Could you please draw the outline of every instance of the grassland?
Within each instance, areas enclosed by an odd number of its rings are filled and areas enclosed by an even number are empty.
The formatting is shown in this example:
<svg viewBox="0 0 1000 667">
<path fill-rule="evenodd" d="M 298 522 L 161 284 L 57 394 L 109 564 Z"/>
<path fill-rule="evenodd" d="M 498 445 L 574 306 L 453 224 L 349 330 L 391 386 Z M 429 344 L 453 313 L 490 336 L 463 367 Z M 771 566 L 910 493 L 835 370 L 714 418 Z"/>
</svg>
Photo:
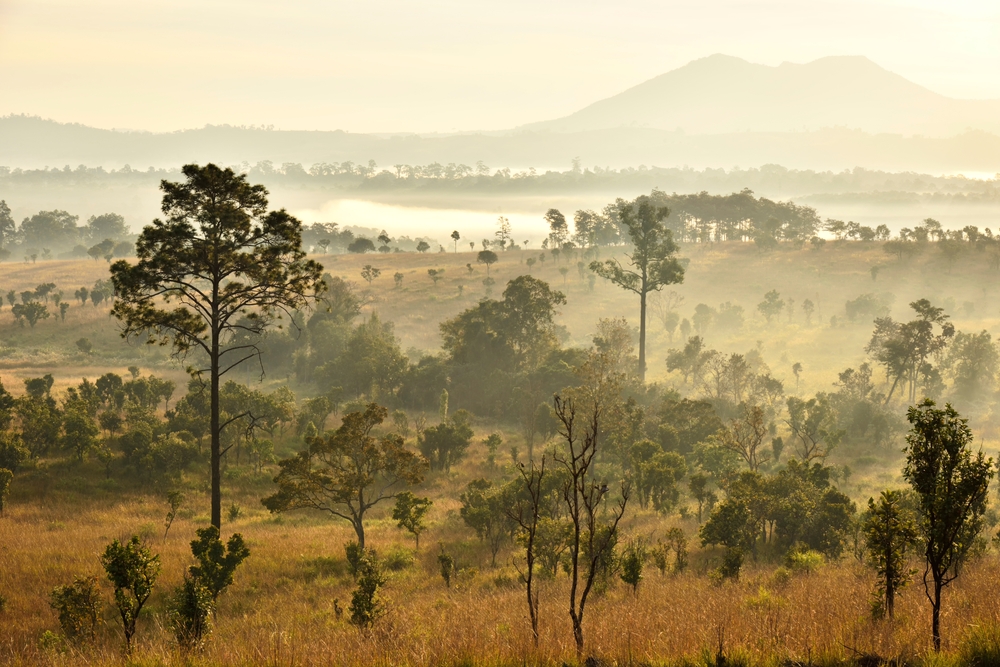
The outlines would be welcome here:
<svg viewBox="0 0 1000 667">
<path fill-rule="evenodd" d="M 109 609 L 97 645 L 80 650 L 43 635 L 59 628 L 47 601 L 49 590 L 79 574 L 100 574 L 98 552 L 113 538 L 142 533 L 163 560 L 163 574 L 142 625 L 132 664 L 275 665 L 360 665 L 557 664 L 576 660 L 566 607 L 566 577 L 542 583 L 541 646 L 532 648 L 524 600 L 507 550 L 494 570 L 488 553 L 458 516 L 460 489 L 483 473 L 485 452 L 479 444 L 451 474 L 433 474 L 418 491 L 435 501 L 419 554 L 380 508 L 369 527 L 369 541 L 396 564 L 384 593 L 391 611 L 371 632 L 360 632 L 335 610 L 347 607 L 354 581 L 346 573 L 342 545 L 354 536 L 346 524 L 305 512 L 271 517 L 258 501 L 273 490 L 270 475 L 231 466 L 224 481 L 224 501 L 242 509 L 223 531 L 242 531 L 254 553 L 221 601 L 216 628 L 204 652 L 191 657 L 177 653 L 165 622 L 166 596 L 190 562 L 188 543 L 196 528 L 208 525 L 207 479 L 189 474 L 181 485 L 187 499 L 167 538 L 163 539 L 166 489 L 123 479 L 106 479 L 100 464 L 47 461 L 19 476 L 0 526 L 0 592 L 7 600 L 0 617 L 0 664 L 108 665 L 121 663 L 120 641 Z M 869 653 L 923 662 L 930 647 L 929 610 L 918 582 L 903 592 L 895 622 L 872 621 L 868 609 L 873 580 L 870 572 L 850 556 L 812 571 L 778 575 L 773 564 L 750 564 L 739 581 L 717 584 L 707 575 L 720 555 L 693 546 L 692 565 L 685 574 L 662 576 L 649 565 L 637 597 L 619 581 L 587 608 L 587 653 L 618 664 L 713 664 L 721 637 L 724 654 L 762 664 L 828 664 Z M 688 319 L 696 305 L 733 302 L 746 309 L 746 322 L 739 331 L 707 331 L 706 344 L 727 353 L 758 349 L 787 392 L 805 395 L 832 389 L 839 370 L 862 363 L 871 322 L 847 323 L 843 303 L 865 293 L 892 293 L 894 317 L 906 318 L 908 302 L 921 297 L 947 305 L 959 330 L 996 332 L 1000 314 L 995 299 L 1000 280 L 985 254 L 971 250 L 951 264 L 931 246 L 924 254 L 900 263 L 875 244 L 830 243 L 821 248 L 785 249 L 761 255 L 752 245 L 685 245 L 681 254 L 691 260 L 684 283 L 674 288 L 684 299 L 678 310 Z M 359 283 L 371 309 L 393 322 L 404 349 L 430 353 L 439 349 L 438 324 L 483 298 L 486 269 L 471 252 L 318 257 L 332 274 Z M 134 347 L 121 340 L 106 306 L 73 304 L 64 322 L 49 318 L 32 329 L 15 324 L 8 306 L 0 312 L 0 379 L 17 394 L 23 378 L 52 372 L 59 388 L 134 364 L 183 384 L 183 366 L 160 351 Z M 530 270 L 568 295 L 558 321 L 566 328 L 566 344 L 587 345 L 600 317 L 623 317 L 637 325 L 637 299 L 598 279 L 593 288 L 576 270 L 578 258 L 556 264 L 550 255 Z M 930 664 L 949 664 L 975 627 L 1000 623 L 996 555 L 976 561 L 947 592 L 943 628 L 948 659 L 927 659 Z M 0 291 L 19 291 L 53 281 L 70 301 L 75 288 L 107 277 L 105 263 L 85 261 L 0 265 Z M 841 487 L 857 501 L 898 480 L 898 451 L 837 452 L 831 463 L 851 462 L 857 470 Z M 673 525 L 694 537 L 695 520 L 631 510 L 622 528 L 627 536 L 658 537 Z M 686 389 L 665 370 L 666 351 L 682 343 L 650 318 L 650 380 Z M 511 251 L 490 269 L 496 297 L 510 278 L 528 272 L 527 259 L 540 251 Z M 796 308 L 768 324 L 755 305 L 772 289 L 795 301 Z M 988 404 L 971 412 L 977 437 L 992 452 L 1000 436 Z M 459 573 L 451 588 L 436 574 L 440 542 L 456 557 Z M 475 443 L 487 433 L 507 426 L 477 419 Z M 382 269 L 369 287 L 359 277 L 366 263 Z M 807 298 L 818 307 L 809 325 L 799 305 Z M 95 343 L 92 354 L 82 354 L 74 344 L 82 336 Z M 805 369 L 798 383 L 790 367 L 798 361 Z M 426 270 L 446 270 L 436 286 Z M 292 385 L 300 397 L 315 389 Z M 401 288 L 394 285 L 395 272 L 404 274 Z M 519 442 L 511 427 L 507 443 Z M 268 386 L 287 381 L 268 377 Z"/>
</svg>

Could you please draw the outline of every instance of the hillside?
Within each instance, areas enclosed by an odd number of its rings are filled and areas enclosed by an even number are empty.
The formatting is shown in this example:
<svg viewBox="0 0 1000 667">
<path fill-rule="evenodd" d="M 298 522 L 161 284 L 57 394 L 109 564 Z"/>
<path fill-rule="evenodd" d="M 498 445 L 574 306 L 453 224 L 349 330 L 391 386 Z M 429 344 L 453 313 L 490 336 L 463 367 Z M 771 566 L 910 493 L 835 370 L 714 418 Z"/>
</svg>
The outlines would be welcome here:
<svg viewBox="0 0 1000 667">
<path fill-rule="evenodd" d="M 871 133 L 916 134 L 944 137 L 971 129 L 995 132 L 1000 128 L 1000 100 L 975 101 L 946 98 L 888 71 L 864 57 L 827 57 L 802 65 L 785 62 L 776 67 L 750 63 L 738 58 L 717 54 L 666 73 L 560 119 L 528 125 L 523 129 L 575 132 L 627 127 L 679 130 L 696 135 L 742 132 L 787 132 L 810 131 L 831 127 L 845 127 Z"/>
</svg>

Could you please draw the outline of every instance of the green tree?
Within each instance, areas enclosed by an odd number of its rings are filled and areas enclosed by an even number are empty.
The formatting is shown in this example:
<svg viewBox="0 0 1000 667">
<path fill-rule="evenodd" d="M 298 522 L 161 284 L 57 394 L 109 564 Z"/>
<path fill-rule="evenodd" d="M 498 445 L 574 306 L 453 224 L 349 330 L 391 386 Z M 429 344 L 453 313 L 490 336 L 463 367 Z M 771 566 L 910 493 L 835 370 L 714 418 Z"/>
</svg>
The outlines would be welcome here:
<svg viewBox="0 0 1000 667">
<path fill-rule="evenodd" d="M 646 367 L 646 326 L 647 294 L 658 291 L 667 285 L 683 282 L 684 270 L 674 255 L 678 249 L 669 230 L 662 223 L 671 214 L 668 208 L 655 205 L 648 196 L 641 196 L 633 202 L 618 200 L 616 207 L 621 226 L 627 230 L 633 246 L 632 254 L 625 254 L 631 269 L 627 269 L 618 260 L 595 261 L 590 264 L 591 271 L 622 288 L 638 295 L 640 299 L 640 322 L 638 372 L 640 382 L 644 382 Z"/>
<path fill-rule="evenodd" d="M 371 627 L 386 611 L 386 604 L 378 595 L 379 590 L 388 580 L 374 550 L 370 549 L 361 549 L 357 570 L 358 576 L 356 589 L 352 594 L 352 600 L 349 607 L 351 614 L 351 622 L 361 628 Z"/>
<path fill-rule="evenodd" d="M 467 420 L 466 413 L 458 412 L 452 418 L 437 425 L 426 429 L 418 435 L 418 448 L 433 470 L 449 471 L 451 467 L 463 458 L 469 446 L 473 435 L 473 431 Z"/>
<path fill-rule="evenodd" d="M 123 338 L 145 335 L 148 343 L 171 344 L 179 355 L 198 349 L 208 365 L 192 372 L 210 376 L 211 524 L 221 528 L 221 436 L 226 424 L 220 418 L 220 377 L 248 360 L 261 359 L 260 341 L 266 329 L 281 315 L 301 308 L 322 291 L 321 266 L 306 258 L 301 244 L 301 223 L 285 211 L 267 211 L 267 189 L 248 183 L 245 176 L 211 165 L 186 165 L 182 170 L 186 180 L 180 183 L 161 181 L 163 220 L 158 219 L 142 230 L 136 245 L 136 264 L 119 259 L 111 266 L 112 281 L 118 297 L 111 312 L 123 323 Z M 229 344 L 239 334 L 242 343 Z"/>
<path fill-rule="evenodd" d="M 385 408 L 373 403 L 363 412 L 353 412 L 344 416 L 342 425 L 330 436 L 307 438 L 308 448 L 293 457 L 278 462 L 280 473 L 274 478 L 279 491 L 261 501 L 272 513 L 303 508 L 319 510 L 349 521 L 355 530 L 360 548 L 364 548 L 365 540 L 364 518 L 369 509 L 386 499 L 392 499 L 407 486 L 421 482 L 427 465 L 423 458 L 407 450 L 400 435 L 392 434 L 376 437 L 372 431 L 383 422 L 388 414 Z"/>
<path fill-rule="evenodd" d="M 781 298 L 777 290 L 771 290 L 765 294 L 764 299 L 757 306 L 758 311 L 765 316 L 767 323 L 770 323 L 773 317 L 777 316 L 785 306 L 785 302 Z"/>
<path fill-rule="evenodd" d="M 13 477 L 13 472 L 6 468 L 0 468 L 0 516 L 3 516 Z"/>
<path fill-rule="evenodd" d="M 41 320 L 50 318 L 50 315 L 47 306 L 37 301 L 31 300 L 21 304 L 16 304 L 12 306 L 12 313 L 17 321 L 23 326 L 23 321 L 27 321 L 31 329 Z"/>
<path fill-rule="evenodd" d="M 77 643 L 95 641 L 101 602 L 96 576 L 81 577 L 77 576 L 71 584 L 55 587 L 50 594 L 50 605 L 58 615 L 60 626 L 68 639 Z"/>
<path fill-rule="evenodd" d="M 417 243 L 416 250 L 421 253 L 425 253 L 430 247 L 430 246 L 425 240 L 421 240 Z"/>
<path fill-rule="evenodd" d="M 381 270 L 371 265 L 365 265 L 362 269 L 361 276 L 369 285 L 380 276 Z"/>
<path fill-rule="evenodd" d="M 458 231 L 456 230 L 451 233 L 450 238 L 452 238 L 454 242 L 455 249 L 455 253 L 457 253 L 457 244 L 461 237 Z"/>
<path fill-rule="evenodd" d="M 99 429 L 92 416 L 86 402 L 81 399 L 66 401 L 63 414 L 63 433 L 60 439 L 63 448 L 72 451 L 81 463 L 84 459 L 86 454 L 98 446 Z"/>
<path fill-rule="evenodd" d="M 906 458 L 903 475 L 917 495 L 926 568 L 923 579 L 925 592 L 932 606 L 932 632 L 935 651 L 939 651 L 941 646 L 940 617 L 942 589 L 957 578 L 982 528 L 989 484 L 993 476 L 993 461 L 981 452 L 972 453 L 973 434 L 967 423 L 949 404 L 939 410 L 931 399 L 926 399 L 920 404 L 909 408 L 906 415 L 912 429 L 907 437 Z"/>
<path fill-rule="evenodd" d="M 868 560 L 878 576 L 876 615 L 887 614 L 890 619 L 894 617 L 894 605 L 896 593 L 910 581 L 913 573 L 906 568 L 908 552 L 917 541 L 918 532 L 916 523 L 903 503 L 903 495 L 898 491 L 884 490 L 877 501 L 871 497 L 868 502 L 868 512 L 862 525 Z"/>
<path fill-rule="evenodd" d="M 433 503 L 428 498 L 418 497 L 409 491 L 403 491 L 397 495 L 391 518 L 397 522 L 398 527 L 406 530 L 415 537 L 415 550 L 419 551 L 419 541 L 421 533 L 427 528 L 424 519 Z"/>
<path fill-rule="evenodd" d="M 488 276 L 489 276 L 491 265 L 497 263 L 498 257 L 496 253 L 490 250 L 481 250 L 477 256 L 477 263 L 484 264 L 487 266 Z"/>
<path fill-rule="evenodd" d="M 133 536 L 128 542 L 122 543 L 116 539 L 107 546 L 101 557 L 101 562 L 114 589 L 115 604 L 121 620 L 126 644 L 126 653 L 130 652 L 138 618 L 145 604 L 148 600 L 160 571 L 160 559 L 158 555 L 153 555 L 137 536 Z"/>
<path fill-rule="evenodd" d="M 462 504 L 460 513 L 466 525 L 475 530 L 478 537 L 489 545 L 491 554 L 491 567 L 496 567 L 496 557 L 504 543 L 510 539 L 515 525 L 510 516 L 508 511 L 513 502 L 508 488 L 482 478 L 470 482 L 460 497 Z"/>
<path fill-rule="evenodd" d="M 196 531 L 197 539 L 191 542 L 191 550 L 198 564 L 189 568 L 190 575 L 207 589 L 214 604 L 221 593 L 232 584 L 235 571 L 250 554 L 241 534 L 235 532 L 223 546 L 217 527 L 209 526 Z"/>
</svg>

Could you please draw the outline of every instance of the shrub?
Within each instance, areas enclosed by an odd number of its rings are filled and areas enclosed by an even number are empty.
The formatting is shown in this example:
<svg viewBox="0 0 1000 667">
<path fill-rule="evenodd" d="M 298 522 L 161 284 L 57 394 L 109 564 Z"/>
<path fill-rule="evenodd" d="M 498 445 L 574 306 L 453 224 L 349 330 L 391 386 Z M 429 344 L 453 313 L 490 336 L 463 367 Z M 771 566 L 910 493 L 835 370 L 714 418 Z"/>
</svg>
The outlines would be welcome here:
<svg viewBox="0 0 1000 667">
<path fill-rule="evenodd" d="M 159 555 L 153 555 L 137 536 L 133 536 L 130 541 L 123 544 L 117 539 L 107 546 L 101 557 L 101 562 L 114 589 L 115 604 L 122 622 L 126 645 L 126 653 L 130 652 L 139 614 L 151 594 L 160 570 Z"/>
<path fill-rule="evenodd" d="M 54 587 L 50 595 L 50 606 L 56 611 L 62 631 L 69 640 L 78 643 L 95 640 L 99 611 L 100 599 L 96 576 L 76 577 L 72 584 Z"/>
<path fill-rule="evenodd" d="M 205 637 L 210 631 L 210 616 L 214 609 L 211 591 L 197 578 L 185 576 L 182 584 L 176 588 L 168 604 L 168 620 L 180 647 L 185 650 L 193 650 L 201 647 Z"/>
<path fill-rule="evenodd" d="M 785 566 L 793 572 L 811 573 L 817 570 L 824 565 L 825 559 L 823 555 L 817 551 L 793 549 L 786 555 Z"/>
<path fill-rule="evenodd" d="M 198 538 L 191 543 L 192 552 L 199 564 L 190 568 L 191 577 L 197 579 L 209 592 L 214 603 L 220 594 L 232 584 L 235 571 L 242 562 L 251 554 L 240 533 L 234 533 L 224 547 L 219 537 L 219 530 L 214 525 L 196 531 Z"/>
<path fill-rule="evenodd" d="M 438 557 L 441 575 L 447 585 L 445 586 L 450 588 L 452 575 L 454 572 L 455 566 L 453 557 L 445 553 L 442 545 L 442 550 Z"/>
<path fill-rule="evenodd" d="M 958 652 L 958 663 L 966 667 L 992 667 L 1000 664 L 1000 628 L 994 625 L 974 625 L 969 633 L 961 642 Z"/>
<path fill-rule="evenodd" d="M 413 564 L 414 560 L 413 554 L 410 550 L 400 547 L 394 547 L 385 552 L 383 559 L 383 563 L 386 569 L 390 571 L 400 571 L 408 568 Z"/>
<path fill-rule="evenodd" d="M 359 562 L 357 587 L 352 594 L 352 600 L 349 608 L 351 615 L 351 622 L 358 627 L 365 628 L 371 627 L 386 611 L 384 603 L 378 595 L 380 589 L 387 580 L 380 563 L 373 549 L 364 549 Z"/>
</svg>

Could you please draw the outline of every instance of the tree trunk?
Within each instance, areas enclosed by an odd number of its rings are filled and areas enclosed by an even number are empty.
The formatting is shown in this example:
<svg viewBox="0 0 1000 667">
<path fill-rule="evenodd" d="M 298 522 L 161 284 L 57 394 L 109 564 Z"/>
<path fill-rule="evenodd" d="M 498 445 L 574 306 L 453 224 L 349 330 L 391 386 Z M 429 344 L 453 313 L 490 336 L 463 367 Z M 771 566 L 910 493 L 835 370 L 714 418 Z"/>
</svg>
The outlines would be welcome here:
<svg viewBox="0 0 1000 667">
<path fill-rule="evenodd" d="M 934 596 L 932 602 L 932 629 L 933 643 L 935 652 L 940 652 L 941 646 L 940 621 L 941 600 L 942 584 L 938 581 L 934 581 Z"/>
<path fill-rule="evenodd" d="M 363 550 L 365 547 L 365 533 L 363 521 L 361 517 L 356 517 L 352 522 L 355 529 L 359 547 Z"/>
<path fill-rule="evenodd" d="M 211 415 L 211 495 L 211 524 L 221 531 L 221 448 L 219 366 L 219 335 L 218 326 L 212 325 L 212 350 L 210 364 L 211 403 L 210 407 Z"/>
<path fill-rule="evenodd" d="M 640 294 L 640 331 L 639 335 L 638 370 L 640 383 L 644 383 L 645 379 L 646 366 L 645 357 L 646 329 L 646 297 L 645 284 L 643 284 Z"/>
</svg>

